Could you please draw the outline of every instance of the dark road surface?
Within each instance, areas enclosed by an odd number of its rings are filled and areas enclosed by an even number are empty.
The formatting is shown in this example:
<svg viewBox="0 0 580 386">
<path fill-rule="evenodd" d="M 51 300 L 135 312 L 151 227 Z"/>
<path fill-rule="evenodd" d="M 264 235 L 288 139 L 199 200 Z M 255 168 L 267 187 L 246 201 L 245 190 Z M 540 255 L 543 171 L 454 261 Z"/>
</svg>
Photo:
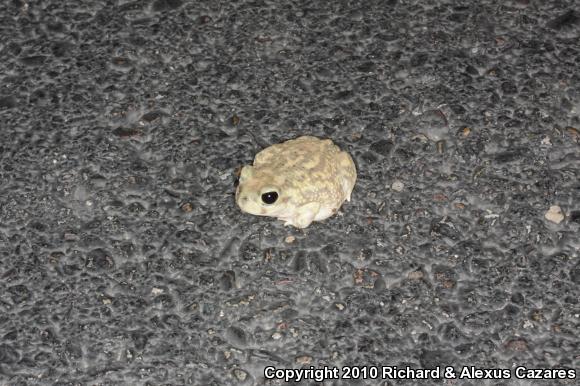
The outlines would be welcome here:
<svg viewBox="0 0 580 386">
<path fill-rule="evenodd" d="M 314 370 L 327 367 L 324 385 L 580 385 L 580 5 L 573 1 L 279 1 L 104 1 L 8 0 L 0 6 L 0 385 L 281 385 L 285 382 L 267 377 L 315 377 Z M 359 173 L 351 202 L 344 205 L 340 214 L 303 231 L 286 227 L 278 220 L 243 214 L 234 203 L 235 172 L 262 148 L 303 134 L 329 138 L 352 155 Z M 321 384 L 310 378 L 299 385 Z M 388 379 L 424 376 L 431 379 Z"/>
</svg>

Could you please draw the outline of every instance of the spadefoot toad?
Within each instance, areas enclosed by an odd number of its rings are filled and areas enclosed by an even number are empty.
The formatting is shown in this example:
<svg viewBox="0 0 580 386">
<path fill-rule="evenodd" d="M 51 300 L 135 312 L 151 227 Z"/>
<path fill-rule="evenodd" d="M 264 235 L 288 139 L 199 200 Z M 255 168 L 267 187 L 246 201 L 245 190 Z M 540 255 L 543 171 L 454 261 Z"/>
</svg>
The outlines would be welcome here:
<svg viewBox="0 0 580 386">
<path fill-rule="evenodd" d="M 329 139 L 321 139 L 311 136 L 303 136 L 296 139 L 273 145 L 261 151 L 255 156 L 253 166 L 247 165 L 242 168 L 239 178 L 239 184 L 236 190 L 236 202 L 242 211 L 255 215 L 275 217 L 290 225 L 300 228 L 306 228 L 314 221 L 321 221 L 335 214 L 345 200 L 349 201 L 356 181 L 356 167 L 349 154 L 341 150 Z"/>
</svg>

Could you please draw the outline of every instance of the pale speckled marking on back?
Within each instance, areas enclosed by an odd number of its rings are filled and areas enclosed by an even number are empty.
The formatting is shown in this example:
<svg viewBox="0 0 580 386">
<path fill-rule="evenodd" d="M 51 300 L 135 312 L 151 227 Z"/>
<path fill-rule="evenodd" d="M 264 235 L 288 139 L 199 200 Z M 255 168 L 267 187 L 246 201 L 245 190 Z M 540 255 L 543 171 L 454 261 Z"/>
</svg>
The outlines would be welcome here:
<svg viewBox="0 0 580 386">
<path fill-rule="evenodd" d="M 279 144 L 275 144 L 257 153 L 254 159 L 254 166 L 267 165 L 280 160 L 278 156 L 283 150 L 287 152 L 293 148 L 297 158 L 304 155 L 304 154 L 314 150 L 320 150 L 326 147 L 329 147 L 328 151 L 335 153 L 340 151 L 337 146 L 333 144 L 331 140 L 327 139 L 321 140 L 316 137 L 310 136 L 304 136 L 296 139 L 289 140 Z M 300 159 L 294 158 L 292 163 L 287 165 L 291 167 L 305 160 L 301 157 Z M 308 152 L 304 150 L 308 148 Z"/>
</svg>

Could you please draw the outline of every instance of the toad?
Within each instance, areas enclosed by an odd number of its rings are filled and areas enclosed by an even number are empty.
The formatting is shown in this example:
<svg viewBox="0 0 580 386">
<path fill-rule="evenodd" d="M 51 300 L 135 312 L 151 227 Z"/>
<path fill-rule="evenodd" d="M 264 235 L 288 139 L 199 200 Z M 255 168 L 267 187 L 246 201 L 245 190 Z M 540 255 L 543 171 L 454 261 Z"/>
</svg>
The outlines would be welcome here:
<svg viewBox="0 0 580 386">
<path fill-rule="evenodd" d="M 345 200 L 349 202 L 356 180 L 356 168 L 351 156 L 337 147 L 330 139 L 321 139 L 311 136 L 303 136 L 282 143 L 273 145 L 261 151 L 255 156 L 253 165 L 246 165 L 241 169 L 238 186 L 236 190 L 236 202 L 242 211 L 254 215 L 275 217 L 296 228 L 306 228 L 314 221 L 321 221 L 335 214 Z"/>
</svg>

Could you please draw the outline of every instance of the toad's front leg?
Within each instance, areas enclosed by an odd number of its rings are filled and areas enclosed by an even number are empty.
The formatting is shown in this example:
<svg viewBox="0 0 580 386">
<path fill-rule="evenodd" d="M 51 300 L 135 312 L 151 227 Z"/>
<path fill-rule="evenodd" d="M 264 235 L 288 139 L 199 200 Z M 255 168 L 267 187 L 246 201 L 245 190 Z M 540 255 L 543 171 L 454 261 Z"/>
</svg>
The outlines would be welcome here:
<svg viewBox="0 0 580 386">
<path fill-rule="evenodd" d="M 313 222 L 321 207 L 320 203 L 314 202 L 302 205 L 298 208 L 295 215 L 284 224 L 287 225 L 292 225 L 298 228 L 305 228 L 309 226 Z"/>
</svg>

